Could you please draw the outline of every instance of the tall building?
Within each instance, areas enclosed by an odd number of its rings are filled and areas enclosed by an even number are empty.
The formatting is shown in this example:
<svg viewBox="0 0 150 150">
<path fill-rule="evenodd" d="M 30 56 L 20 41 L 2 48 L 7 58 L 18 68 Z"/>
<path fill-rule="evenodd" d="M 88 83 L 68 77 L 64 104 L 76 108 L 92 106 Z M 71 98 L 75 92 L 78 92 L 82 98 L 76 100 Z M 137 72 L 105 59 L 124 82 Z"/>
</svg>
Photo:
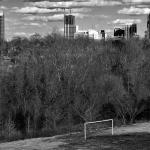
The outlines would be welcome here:
<svg viewBox="0 0 150 150">
<path fill-rule="evenodd" d="M 145 38 L 148 39 L 148 31 L 146 29 L 145 34 Z"/>
<path fill-rule="evenodd" d="M 130 26 L 128 24 L 125 28 L 125 39 L 129 40 L 128 39 L 130 38 Z"/>
<path fill-rule="evenodd" d="M 0 42 L 1 44 L 4 40 L 4 13 L 2 12 L 0 12 Z"/>
<path fill-rule="evenodd" d="M 130 37 L 133 37 L 137 35 L 137 24 L 132 24 L 130 27 Z"/>
<path fill-rule="evenodd" d="M 147 19 L 147 34 L 148 32 L 147 37 L 149 40 L 150 38 L 150 14 L 148 14 Z"/>
<path fill-rule="evenodd" d="M 70 15 L 64 15 L 64 37 L 68 39 L 73 39 L 74 37 L 74 33 L 76 32 L 75 17 L 76 16 Z"/>
<path fill-rule="evenodd" d="M 128 24 L 125 28 L 125 38 L 128 40 L 129 39 L 137 36 L 137 24 L 133 24 L 129 26 Z"/>
<path fill-rule="evenodd" d="M 102 39 L 106 40 L 105 39 L 105 30 L 101 30 Z"/>
</svg>

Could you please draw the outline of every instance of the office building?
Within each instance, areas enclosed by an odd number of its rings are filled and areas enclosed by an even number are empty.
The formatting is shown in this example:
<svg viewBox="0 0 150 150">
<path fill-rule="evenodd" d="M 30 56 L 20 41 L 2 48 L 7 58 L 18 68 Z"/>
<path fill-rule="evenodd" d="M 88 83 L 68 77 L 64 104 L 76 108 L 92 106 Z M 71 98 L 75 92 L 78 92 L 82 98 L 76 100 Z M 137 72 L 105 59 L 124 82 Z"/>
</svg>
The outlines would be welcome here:
<svg viewBox="0 0 150 150">
<path fill-rule="evenodd" d="M 76 32 L 75 17 L 76 16 L 70 15 L 64 15 L 64 37 L 68 39 L 73 39 L 74 37 L 74 33 Z"/>
<path fill-rule="evenodd" d="M 115 28 L 114 31 L 114 37 L 120 38 L 124 38 L 125 36 L 125 30 L 120 28 Z"/>
<path fill-rule="evenodd" d="M 148 31 L 146 29 L 145 34 L 145 38 L 148 39 Z"/>
<path fill-rule="evenodd" d="M 89 33 L 88 32 L 87 30 L 77 30 L 77 31 L 74 35 L 75 40 L 77 38 L 88 38 Z"/>
<path fill-rule="evenodd" d="M 4 41 L 4 13 L 2 12 L 0 12 L 0 43 Z"/>
<path fill-rule="evenodd" d="M 101 30 L 102 39 L 106 40 L 105 39 L 106 37 L 105 30 Z"/>
<path fill-rule="evenodd" d="M 130 26 L 128 24 L 125 28 L 125 39 L 128 39 L 126 40 L 130 39 Z"/>
<path fill-rule="evenodd" d="M 134 37 L 137 37 L 137 25 L 135 24 L 131 24 L 133 25 L 127 25 L 125 28 L 125 37 L 127 40 Z"/>
<path fill-rule="evenodd" d="M 136 24 L 132 24 L 130 27 L 130 38 L 135 37 L 137 34 L 137 25 Z"/>
<path fill-rule="evenodd" d="M 148 14 L 147 19 L 147 38 L 150 39 L 150 14 Z"/>
<path fill-rule="evenodd" d="M 76 30 L 78 31 L 74 34 L 74 38 L 82 38 L 80 37 L 84 38 L 87 38 L 96 40 L 100 40 L 103 38 L 101 37 L 99 32 L 93 29 L 89 29 L 87 30 Z"/>
</svg>

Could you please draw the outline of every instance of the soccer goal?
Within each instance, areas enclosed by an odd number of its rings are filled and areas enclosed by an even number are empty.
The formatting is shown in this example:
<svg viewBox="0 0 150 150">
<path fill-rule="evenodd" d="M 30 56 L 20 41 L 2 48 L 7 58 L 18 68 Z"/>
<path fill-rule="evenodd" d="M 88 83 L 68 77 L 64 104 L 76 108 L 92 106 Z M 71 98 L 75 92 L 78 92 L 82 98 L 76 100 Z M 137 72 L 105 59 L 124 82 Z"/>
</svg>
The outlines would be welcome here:
<svg viewBox="0 0 150 150">
<path fill-rule="evenodd" d="M 113 130 L 114 126 L 113 123 L 113 119 L 109 119 L 105 120 L 91 122 L 88 122 L 84 123 L 84 137 L 86 141 L 87 137 L 89 137 L 101 135 L 113 135 L 114 133 L 114 128 Z"/>
</svg>

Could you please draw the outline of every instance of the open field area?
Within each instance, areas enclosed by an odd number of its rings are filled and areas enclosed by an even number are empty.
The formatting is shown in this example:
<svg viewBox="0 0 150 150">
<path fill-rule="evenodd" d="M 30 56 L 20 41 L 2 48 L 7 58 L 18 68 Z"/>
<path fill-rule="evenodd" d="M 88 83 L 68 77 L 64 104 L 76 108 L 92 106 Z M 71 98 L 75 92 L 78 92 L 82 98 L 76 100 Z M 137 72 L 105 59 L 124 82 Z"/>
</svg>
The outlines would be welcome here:
<svg viewBox="0 0 150 150">
<path fill-rule="evenodd" d="M 140 123 L 132 125 L 119 127 L 115 127 L 114 132 L 114 136 L 108 135 L 110 136 L 101 136 L 89 138 L 88 138 L 86 142 L 83 137 L 83 133 L 79 133 L 69 134 L 58 136 L 42 138 L 31 139 L 6 143 L 1 143 L 0 146 L 0 150 L 149 150 L 150 146 L 150 122 L 146 123 Z"/>
</svg>

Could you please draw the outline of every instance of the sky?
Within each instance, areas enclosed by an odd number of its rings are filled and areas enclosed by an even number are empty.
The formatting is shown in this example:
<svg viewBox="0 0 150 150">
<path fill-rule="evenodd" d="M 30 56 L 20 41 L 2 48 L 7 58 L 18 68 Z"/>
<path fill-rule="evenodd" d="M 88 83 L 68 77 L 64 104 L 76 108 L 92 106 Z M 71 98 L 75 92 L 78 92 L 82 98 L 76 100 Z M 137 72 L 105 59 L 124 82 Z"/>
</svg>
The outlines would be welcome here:
<svg viewBox="0 0 150 150">
<path fill-rule="evenodd" d="M 6 39 L 10 39 L 16 36 L 29 36 L 35 34 L 33 33 L 38 33 L 44 36 L 53 32 L 58 32 L 63 33 L 63 24 L 64 8 L 66 8 L 65 11 L 66 14 L 70 13 L 70 8 L 72 14 L 76 16 L 76 25 L 78 25 L 80 30 L 94 29 L 99 31 L 104 29 L 109 35 L 113 35 L 113 31 L 115 27 L 124 27 L 125 25 L 129 25 L 133 23 L 137 23 L 138 33 L 140 36 L 144 36 L 144 33 L 146 29 L 147 23 L 147 16 L 150 12 L 150 0 L 62 0 L 4 0 L 0 0 L 0 11 L 4 11 L 5 17 L 5 35 Z"/>
</svg>

